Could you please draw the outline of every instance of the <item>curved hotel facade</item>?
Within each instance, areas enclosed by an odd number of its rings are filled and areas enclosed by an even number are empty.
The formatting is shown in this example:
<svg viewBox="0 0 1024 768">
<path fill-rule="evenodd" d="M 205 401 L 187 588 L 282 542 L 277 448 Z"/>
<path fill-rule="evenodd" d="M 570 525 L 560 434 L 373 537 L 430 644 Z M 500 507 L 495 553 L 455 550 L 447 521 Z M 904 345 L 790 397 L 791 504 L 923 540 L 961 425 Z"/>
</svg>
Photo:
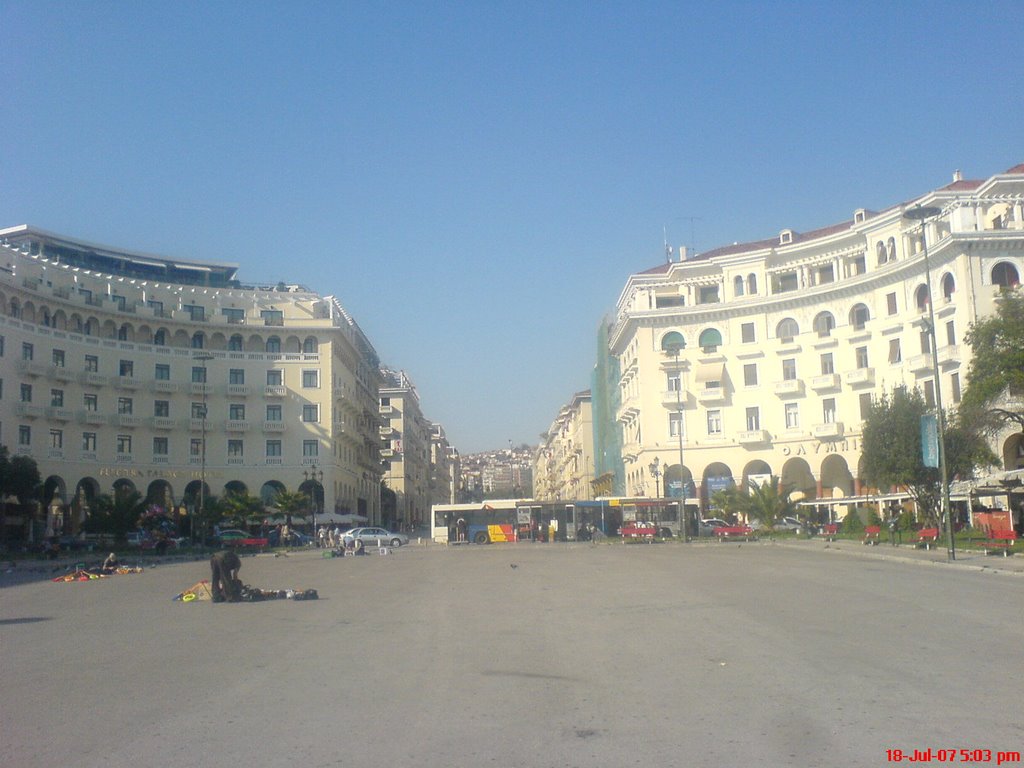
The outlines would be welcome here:
<svg viewBox="0 0 1024 768">
<path fill-rule="evenodd" d="M 625 496 L 654 496 L 656 478 L 649 469 L 657 457 L 669 495 L 677 495 L 682 474 L 690 497 L 705 505 L 715 489 L 777 475 L 805 498 L 824 501 L 878 493 L 863 484 L 859 467 L 862 422 L 871 399 L 898 386 L 919 387 L 931 402 L 938 386 L 945 408 L 958 404 L 971 357 L 963 337 L 974 320 L 993 313 L 1001 291 L 1017 289 L 1024 266 L 1024 170 L 1023 164 L 984 181 L 961 180 L 958 172 L 951 184 L 914 200 L 877 212 L 858 210 L 845 222 L 804 234 L 785 229 L 769 240 L 723 247 L 631 276 L 621 294 L 609 336 L 609 352 L 618 363 L 618 402 L 613 412 L 621 433 Z M 992 446 L 1010 470 L 1024 464 L 1021 436 L 1005 433 Z M 903 214 L 919 205 L 939 207 L 940 213 L 925 222 L 927 251 L 922 245 L 922 225 Z M 934 297 L 936 349 L 931 348 L 927 324 L 930 297 Z"/>
<path fill-rule="evenodd" d="M 49 507 L 48 529 L 77 533 L 91 498 L 124 485 L 139 491 L 152 504 L 177 511 L 197 505 L 204 478 L 206 499 L 234 489 L 270 500 L 279 489 L 303 490 L 314 500 L 317 514 L 339 512 L 380 520 L 379 361 L 371 343 L 337 300 L 294 285 L 244 286 L 235 279 L 235 265 L 166 258 L 97 245 L 23 226 L 0 231 L 0 445 L 36 460 L 43 480 L 43 503 Z"/>
</svg>

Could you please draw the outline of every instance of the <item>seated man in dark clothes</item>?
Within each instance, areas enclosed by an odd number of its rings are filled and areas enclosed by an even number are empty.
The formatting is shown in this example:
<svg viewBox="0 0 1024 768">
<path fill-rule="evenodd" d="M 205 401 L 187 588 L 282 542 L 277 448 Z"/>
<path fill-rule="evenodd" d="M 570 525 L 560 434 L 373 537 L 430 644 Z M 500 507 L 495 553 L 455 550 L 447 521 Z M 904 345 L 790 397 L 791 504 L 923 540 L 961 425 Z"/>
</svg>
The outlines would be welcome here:
<svg viewBox="0 0 1024 768">
<path fill-rule="evenodd" d="M 238 578 L 238 572 L 241 566 L 240 557 L 230 548 L 215 553 L 210 560 L 212 574 L 211 581 L 212 598 L 214 602 L 239 602 L 241 598 L 241 583 Z"/>
</svg>

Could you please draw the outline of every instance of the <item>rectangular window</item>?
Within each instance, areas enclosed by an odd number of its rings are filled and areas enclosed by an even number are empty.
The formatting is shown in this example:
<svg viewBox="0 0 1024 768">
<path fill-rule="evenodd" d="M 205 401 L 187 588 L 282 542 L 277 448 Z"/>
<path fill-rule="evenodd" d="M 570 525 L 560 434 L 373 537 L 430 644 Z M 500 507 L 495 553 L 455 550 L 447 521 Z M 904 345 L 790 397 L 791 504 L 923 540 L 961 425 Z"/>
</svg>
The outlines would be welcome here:
<svg viewBox="0 0 1024 768">
<path fill-rule="evenodd" d="M 229 406 L 229 419 L 235 421 L 241 421 L 245 419 L 245 404 L 231 403 Z"/>
<path fill-rule="evenodd" d="M 744 386 L 757 386 L 758 382 L 758 374 L 756 362 L 751 364 L 745 364 L 743 369 L 744 381 Z"/>
<path fill-rule="evenodd" d="M 227 452 L 229 457 L 239 458 L 243 456 L 243 440 L 232 439 L 228 441 Z"/>
<path fill-rule="evenodd" d="M 832 353 L 823 353 L 820 358 L 821 368 L 821 374 L 825 375 L 834 374 L 834 361 Z"/>
<path fill-rule="evenodd" d="M 799 409 L 797 403 L 787 403 L 785 406 L 785 424 L 787 429 L 795 429 L 799 427 Z"/>
<path fill-rule="evenodd" d="M 119 311 L 124 311 L 125 307 L 125 297 L 111 293 L 110 298 L 112 302 L 116 307 Z"/>
<path fill-rule="evenodd" d="M 680 413 L 669 413 L 669 433 L 670 437 L 677 438 L 680 436 L 681 432 L 682 419 Z"/>
<path fill-rule="evenodd" d="M 795 358 L 789 358 L 782 361 L 783 380 L 789 381 L 797 379 L 796 361 Z"/>
<path fill-rule="evenodd" d="M 123 377 L 133 377 L 134 373 L 134 368 L 133 361 L 127 360 L 121 360 L 119 363 L 119 375 Z"/>
<path fill-rule="evenodd" d="M 890 339 L 889 344 L 889 355 L 888 359 L 890 364 L 899 364 L 902 360 L 900 339 Z"/>
<path fill-rule="evenodd" d="M 86 452 L 96 452 L 96 433 L 92 432 L 84 432 L 82 435 L 82 450 Z"/>
<path fill-rule="evenodd" d="M 679 372 L 667 372 L 667 391 L 672 392 L 680 391 L 681 378 Z"/>
<path fill-rule="evenodd" d="M 245 371 L 242 369 L 229 369 L 229 384 L 234 385 L 244 385 L 245 381 Z"/>
<path fill-rule="evenodd" d="M 282 405 L 266 405 L 266 421 L 271 421 L 278 422 L 282 420 Z"/>
<path fill-rule="evenodd" d="M 51 389 L 51 407 L 59 408 L 63 408 L 64 404 L 64 391 L 59 389 Z"/>
<path fill-rule="evenodd" d="M 698 290 L 698 300 L 700 304 L 719 303 L 719 290 L 717 285 L 714 286 L 701 286 Z"/>
<path fill-rule="evenodd" d="M 799 287 L 798 276 L 796 272 L 790 272 L 776 275 L 776 293 L 796 291 Z"/>
<path fill-rule="evenodd" d="M 194 366 L 192 368 L 191 379 L 192 383 L 207 383 L 207 369 L 203 366 Z"/>
<path fill-rule="evenodd" d="M 278 310 L 262 310 L 260 313 L 265 325 L 270 326 L 283 326 L 283 312 Z"/>
<path fill-rule="evenodd" d="M 741 339 L 742 343 L 756 343 L 755 328 L 755 323 L 743 323 L 741 326 Z"/>
<path fill-rule="evenodd" d="M 828 264 L 818 268 L 817 273 L 817 284 L 821 285 L 833 283 L 835 280 L 835 272 L 833 264 Z"/>
<path fill-rule="evenodd" d="M 721 411 L 717 409 L 707 411 L 707 430 L 709 435 L 720 435 L 722 432 L 722 426 Z"/>
<path fill-rule="evenodd" d="M 158 317 L 163 316 L 163 302 L 150 299 L 151 300 L 147 300 L 147 306 L 152 310 L 154 315 Z"/>
<path fill-rule="evenodd" d="M 170 364 L 157 364 L 155 367 L 155 379 L 161 381 L 170 381 Z"/>
<path fill-rule="evenodd" d="M 887 307 L 888 314 L 891 316 L 897 314 L 898 310 L 897 303 L 897 297 L 896 293 L 890 293 L 886 295 Z"/>
<path fill-rule="evenodd" d="M 20 386 L 20 401 L 24 403 L 30 403 L 32 400 L 32 386 L 28 384 L 22 383 Z"/>
<path fill-rule="evenodd" d="M 925 402 L 928 407 L 933 408 L 935 407 L 935 384 L 933 380 L 925 380 L 923 384 Z"/>
<path fill-rule="evenodd" d="M 759 407 L 746 407 L 746 427 L 748 431 L 755 431 L 760 430 L 760 426 Z"/>
<path fill-rule="evenodd" d="M 952 373 L 950 379 L 953 403 L 959 403 L 961 400 L 961 395 L 960 378 L 959 373 Z"/>
<path fill-rule="evenodd" d="M 947 345 L 952 346 L 957 345 L 957 340 L 954 321 L 951 320 L 946 323 L 946 329 Z"/>
<path fill-rule="evenodd" d="M 132 435 L 117 435 L 116 440 L 116 452 L 120 455 L 128 455 L 132 453 Z"/>
<path fill-rule="evenodd" d="M 318 457 L 319 442 L 315 440 L 303 440 L 303 457 Z"/>
<path fill-rule="evenodd" d="M 203 419 L 206 411 L 205 405 L 201 402 L 192 401 L 191 406 L 191 419 Z"/>
<path fill-rule="evenodd" d="M 131 415 L 133 411 L 133 399 L 125 397 L 118 397 L 118 409 L 117 413 L 120 415 Z"/>
<path fill-rule="evenodd" d="M 269 386 L 279 386 L 283 385 L 283 371 L 279 369 L 272 369 L 267 371 L 267 377 L 266 384 Z"/>
<path fill-rule="evenodd" d="M 266 443 L 266 457 L 278 457 L 282 456 L 282 444 L 280 440 L 268 440 Z"/>
<path fill-rule="evenodd" d="M 19 425 L 18 430 L 18 445 L 22 447 L 29 447 L 31 444 L 31 427 L 24 425 Z"/>
<path fill-rule="evenodd" d="M 183 310 L 188 313 L 192 321 L 205 321 L 205 311 L 203 306 L 197 305 L 183 305 Z"/>
<path fill-rule="evenodd" d="M 29 361 L 33 360 L 34 352 L 34 348 L 32 344 L 27 342 L 22 344 L 22 360 Z"/>
<path fill-rule="evenodd" d="M 62 430 L 56 429 L 49 430 L 50 442 L 50 448 L 59 450 L 63 448 L 63 434 Z"/>
<path fill-rule="evenodd" d="M 52 351 L 52 362 L 55 367 L 59 367 L 61 368 L 65 367 L 65 354 L 63 350 L 58 350 L 56 349 Z"/>
<path fill-rule="evenodd" d="M 859 396 L 859 405 L 860 417 L 862 421 L 866 421 L 870 414 L 872 403 L 872 395 L 869 393 L 864 393 Z"/>
<path fill-rule="evenodd" d="M 153 452 L 154 456 L 167 456 L 169 452 L 169 443 L 167 437 L 153 437 Z"/>
<path fill-rule="evenodd" d="M 864 369 L 869 367 L 868 349 L 865 345 L 861 347 L 857 347 L 855 351 L 857 369 Z"/>
<path fill-rule="evenodd" d="M 222 308 L 222 313 L 229 324 L 238 324 L 243 322 L 244 320 L 245 313 L 243 309 L 233 308 Z"/>
<path fill-rule="evenodd" d="M 315 423 L 319 421 L 319 406 L 316 404 L 304 404 L 302 408 L 302 422 Z"/>
<path fill-rule="evenodd" d="M 94 412 L 98 411 L 98 395 L 90 393 L 85 393 L 83 396 L 83 401 L 86 412 Z"/>
<path fill-rule="evenodd" d="M 302 384 L 303 388 L 319 388 L 319 370 L 303 370 L 302 375 Z"/>
<path fill-rule="evenodd" d="M 95 373 L 99 371 L 98 356 L 90 355 L 85 355 L 85 371 Z"/>
<path fill-rule="evenodd" d="M 169 418 L 169 401 L 163 400 L 164 401 L 159 400 L 154 402 L 154 416 L 158 418 Z"/>
<path fill-rule="evenodd" d="M 834 423 L 836 419 L 836 402 L 834 398 L 827 398 L 822 401 L 823 417 L 823 422 L 827 424 Z"/>
<path fill-rule="evenodd" d="M 202 450 L 203 440 L 200 438 L 190 438 L 189 453 L 190 457 L 201 457 L 203 452 Z"/>
<path fill-rule="evenodd" d="M 926 354 L 931 352 L 931 334 L 927 331 L 922 331 L 920 335 L 920 345 L 922 354 Z"/>
</svg>

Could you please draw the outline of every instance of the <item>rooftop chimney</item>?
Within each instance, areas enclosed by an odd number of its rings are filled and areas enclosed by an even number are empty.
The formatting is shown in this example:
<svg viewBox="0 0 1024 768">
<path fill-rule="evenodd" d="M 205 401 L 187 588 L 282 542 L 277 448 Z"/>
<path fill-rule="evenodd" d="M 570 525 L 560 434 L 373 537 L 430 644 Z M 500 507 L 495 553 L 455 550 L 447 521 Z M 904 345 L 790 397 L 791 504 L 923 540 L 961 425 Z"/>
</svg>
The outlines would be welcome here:
<svg viewBox="0 0 1024 768">
<path fill-rule="evenodd" d="M 953 181 L 956 182 L 962 181 L 962 175 L 961 171 L 958 169 L 954 171 L 953 177 Z"/>
</svg>

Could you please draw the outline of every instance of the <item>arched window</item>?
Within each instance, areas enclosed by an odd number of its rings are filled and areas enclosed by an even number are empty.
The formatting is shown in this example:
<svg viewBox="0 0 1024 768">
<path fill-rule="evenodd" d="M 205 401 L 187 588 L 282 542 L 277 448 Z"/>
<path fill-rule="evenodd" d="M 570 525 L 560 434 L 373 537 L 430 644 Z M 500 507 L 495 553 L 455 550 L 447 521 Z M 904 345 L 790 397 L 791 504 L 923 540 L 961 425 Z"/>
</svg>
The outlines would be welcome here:
<svg viewBox="0 0 1024 768">
<path fill-rule="evenodd" d="M 776 333 L 777 338 L 786 341 L 792 341 L 799 333 L 799 327 L 797 322 L 792 318 L 785 318 L 777 324 Z"/>
<path fill-rule="evenodd" d="M 835 320 L 833 316 L 830 312 L 821 312 L 814 318 L 813 327 L 818 336 L 822 338 L 829 337 L 832 331 L 835 327 Z"/>
<path fill-rule="evenodd" d="M 955 291 L 955 279 L 951 273 L 946 273 L 943 277 L 941 286 L 943 298 L 946 303 L 950 302 Z"/>
<path fill-rule="evenodd" d="M 890 237 L 887 242 L 886 250 L 887 250 L 888 261 L 891 262 L 896 260 L 896 242 L 894 237 Z"/>
<path fill-rule="evenodd" d="M 314 354 L 318 351 L 317 348 L 317 341 L 315 337 L 307 337 L 303 343 L 303 347 L 302 352 L 308 354 Z"/>
<path fill-rule="evenodd" d="M 878 241 L 876 245 L 877 263 L 879 265 L 884 265 L 887 261 L 887 253 L 885 245 L 882 241 Z"/>
<path fill-rule="evenodd" d="M 857 304 L 851 309 L 849 319 L 851 324 L 855 330 L 863 330 L 870 317 L 869 311 L 866 305 L 862 304 Z"/>
<path fill-rule="evenodd" d="M 676 354 L 686 346 L 684 337 L 678 332 L 673 331 L 668 333 L 662 338 L 661 345 L 662 350 L 670 354 Z"/>
<path fill-rule="evenodd" d="M 274 336 L 267 339 L 266 344 L 266 352 L 272 354 L 279 354 L 281 351 L 281 342 L 279 337 Z"/>
<path fill-rule="evenodd" d="M 123 341 L 128 341 L 128 326 L 124 324 L 118 328 L 118 340 Z"/>
<path fill-rule="evenodd" d="M 915 290 L 915 304 L 918 310 L 922 312 L 927 311 L 930 297 L 928 287 L 922 284 Z"/>
<path fill-rule="evenodd" d="M 166 346 L 166 330 L 162 329 L 158 329 L 154 334 L 153 340 L 153 344 L 157 346 Z"/>
<path fill-rule="evenodd" d="M 196 349 L 203 349 L 205 340 L 203 332 L 195 332 L 191 338 L 191 348 Z"/>
<path fill-rule="evenodd" d="M 750 295 L 756 295 L 758 291 L 757 286 L 757 278 L 755 274 L 752 273 L 747 276 L 747 293 Z"/>
<path fill-rule="evenodd" d="M 1016 287 L 1019 283 L 1019 274 L 1015 266 L 1006 262 L 1000 262 L 993 267 L 992 272 L 992 283 L 1003 288 Z"/>
<path fill-rule="evenodd" d="M 700 334 L 699 341 L 699 345 L 704 352 L 715 352 L 722 343 L 722 338 L 720 332 L 716 329 L 710 328 L 705 330 Z"/>
<path fill-rule="evenodd" d="M 228 351 L 243 351 L 243 336 L 236 334 L 230 337 L 228 343 Z"/>
<path fill-rule="evenodd" d="M 736 276 L 734 279 L 734 295 L 738 297 L 744 295 L 744 280 L 742 276 Z"/>
</svg>

